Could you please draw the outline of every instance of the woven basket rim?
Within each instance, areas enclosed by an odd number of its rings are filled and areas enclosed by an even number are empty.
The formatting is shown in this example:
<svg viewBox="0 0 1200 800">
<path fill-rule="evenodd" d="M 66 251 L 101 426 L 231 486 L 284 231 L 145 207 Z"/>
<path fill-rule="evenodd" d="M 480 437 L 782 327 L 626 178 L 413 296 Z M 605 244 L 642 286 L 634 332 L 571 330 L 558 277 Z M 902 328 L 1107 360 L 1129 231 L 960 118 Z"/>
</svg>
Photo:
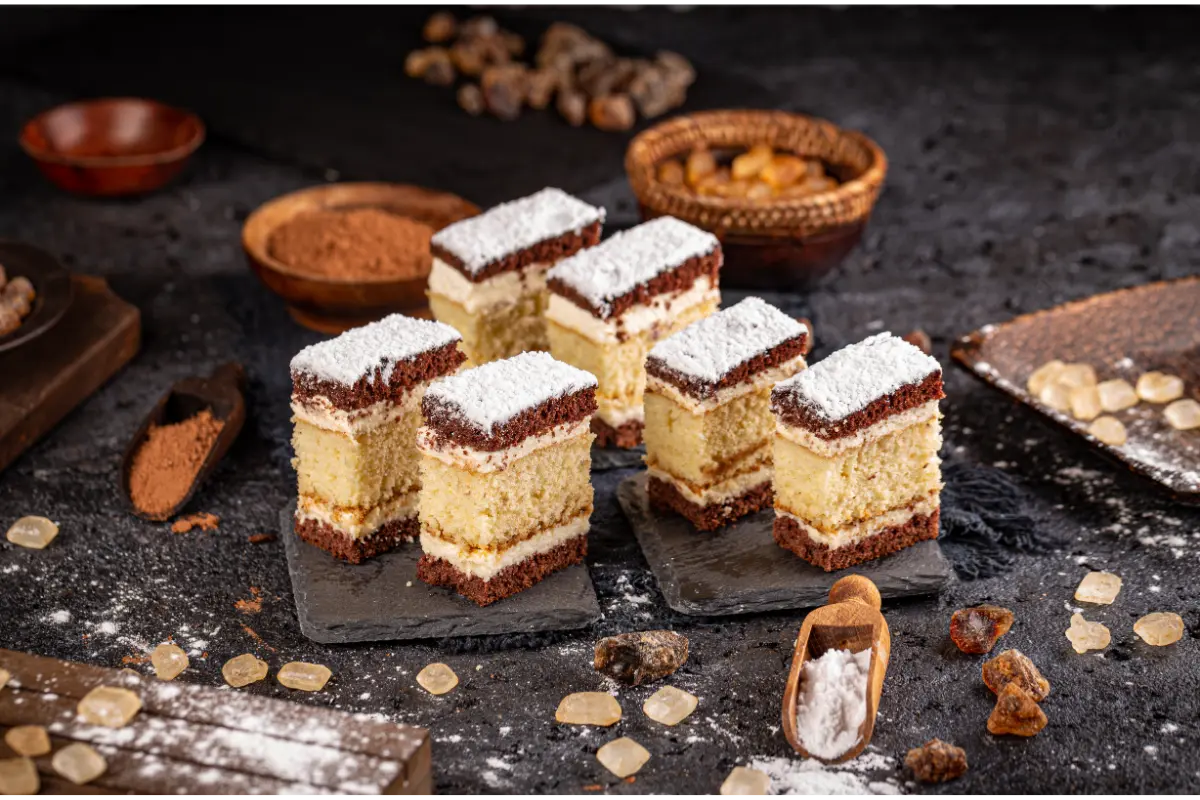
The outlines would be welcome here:
<svg viewBox="0 0 1200 800">
<path fill-rule="evenodd" d="M 779 110 L 747 109 L 723 109 L 696 112 L 671 118 L 641 132 L 633 139 L 627 149 L 625 163 L 627 175 L 639 201 L 656 211 L 661 211 L 658 205 L 650 202 L 649 193 L 660 193 L 699 210 L 717 213 L 734 211 L 763 212 L 809 209 L 820 203 L 848 201 L 864 196 L 869 197 L 867 215 L 886 177 L 888 162 L 882 148 L 864 133 L 840 127 L 823 118 Z M 702 133 L 706 127 L 725 126 L 742 120 L 775 124 L 783 127 L 805 125 L 827 127 L 863 148 L 868 156 L 868 165 L 861 173 L 829 190 L 798 198 L 783 198 L 753 202 L 736 198 L 726 198 L 695 194 L 683 187 L 669 186 L 658 181 L 656 173 L 657 162 L 651 161 L 647 151 L 658 139 L 682 130 L 697 129 Z"/>
</svg>

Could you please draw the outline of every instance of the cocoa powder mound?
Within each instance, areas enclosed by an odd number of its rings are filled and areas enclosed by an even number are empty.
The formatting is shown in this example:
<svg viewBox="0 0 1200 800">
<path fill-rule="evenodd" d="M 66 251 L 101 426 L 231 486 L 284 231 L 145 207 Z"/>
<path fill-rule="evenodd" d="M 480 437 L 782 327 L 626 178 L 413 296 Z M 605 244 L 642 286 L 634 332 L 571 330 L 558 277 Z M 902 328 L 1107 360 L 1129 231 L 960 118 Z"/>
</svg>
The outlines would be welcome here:
<svg viewBox="0 0 1200 800">
<path fill-rule="evenodd" d="M 428 273 L 431 265 L 430 241 L 434 229 L 421 222 L 376 208 L 363 208 L 350 210 L 320 210 L 299 214 L 275 230 L 270 237 L 268 248 L 271 256 L 299 272 L 326 278 L 363 279 L 400 279 L 420 277 Z"/>
<path fill-rule="evenodd" d="M 131 498 L 135 506 L 144 513 L 155 515 L 167 513 L 181 501 L 188 491 L 225 423 L 214 418 L 210 410 L 206 409 L 196 415 L 178 423 L 151 427 L 144 442 L 135 454 L 131 468 L 130 481 Z"/>
</svg>

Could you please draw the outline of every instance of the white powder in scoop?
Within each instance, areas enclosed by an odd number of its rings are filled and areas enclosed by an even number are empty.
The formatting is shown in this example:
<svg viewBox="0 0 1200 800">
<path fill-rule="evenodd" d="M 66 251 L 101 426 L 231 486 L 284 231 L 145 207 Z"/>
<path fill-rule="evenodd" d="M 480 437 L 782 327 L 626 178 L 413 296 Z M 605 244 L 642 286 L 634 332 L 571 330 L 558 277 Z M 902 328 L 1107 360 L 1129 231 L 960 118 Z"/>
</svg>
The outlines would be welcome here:
<svg viewBox="0 0 1200 800">
<path fill-rule="evenodd" d="M 807 327 L 758 297 L 749 297 L 737 304 L 690 325 L 682 331 L 656 344 L 649 353 L 650 358 L 658 360 L 675 372 L 707 382 L 716 383 L 734 369 L 779 345 L 807 332 Z"/>
<path fill-rule="evenodd" d="M 874 401 L 907 385 L 918 384 L 932 373 L 941 371 L 939 362 L 916 347 L 885 331 L 842 349 L 776 386 L 775 393 L 778 398 L 802 404 L 827 421 L 839 420 L 865 408 Z"/>
<path fill-rule="evenodd" d="M 379 367 L 382 381 L 389 380 L 396 364 L 460 340 L 461 336 L 455 329 L 442 323 L 393 314 L 376 322 L 350 330 L 334 338 L 302 349 L 292 360 L 290 366 L 292 372 L 308 374 L 321 380 L 352 386 L 361 378 L 368 377 Z"/>
<path fill-rule="evenodd" d="M 616 234 L 594 247 L 585 249 L 559 263 L 548 272 L 548 279 L 560 281 L 575 290 L 606 319 L 612 314 L 611 302 L 661 274 L 673 270 L 692 258 L 706 255 L 719 247 L 719 241 L 711 234 L 673 217 L 660 217 Z"/>
<path fill-rule="evenodd" d="M 534 408 L 550 400 L 598 386 L 596 378 L 591 374 L 556 360 L 546 352 L 526 352 L 511 358 L 494 362 L 433 382 L 426 392 L 425 399 L 439 408 L 462 419 L 483 432 L 490 433 L 495 427 L 511 420 L 527 409 Z"/>
<path fill-rule="evenodd" d="M 818 658 L 809 660 L 804 665 L 797 717 L 797 733 L 802 744 L 810 754 L 826 759 L 837 759 L 859 742 L 859 730 L 866 717 L 867 707 L 867 683 L 872 649 L 856 653 L 845 650 L 828 650 Z"/>
<path fill-rule="evenodd" d="M 571 233 L 580 233 L 582 229 L 605 219 L 605 210 L 588 204 L 559 189 L 547 188 L 532 195 L 499 205 L 481 214 L 450 225 L 434 234 L 431 243 L 457 256 L 468 274 L 477 275 L 489 264 L 544 241 Z"/>
</svg>

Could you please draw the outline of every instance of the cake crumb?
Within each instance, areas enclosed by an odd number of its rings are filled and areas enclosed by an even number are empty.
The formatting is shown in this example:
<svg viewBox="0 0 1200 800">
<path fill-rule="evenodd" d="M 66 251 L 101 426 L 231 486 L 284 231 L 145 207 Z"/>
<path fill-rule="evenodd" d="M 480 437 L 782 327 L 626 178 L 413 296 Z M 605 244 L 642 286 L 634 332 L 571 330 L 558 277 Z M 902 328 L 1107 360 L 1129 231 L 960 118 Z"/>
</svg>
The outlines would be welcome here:
<svg viewBox="0 0 1200 800">
<path fill-rule="evenodd" d="M 210 531 L 218 529 L 220 518 L 216 515 L 206 512 L 200 512 L 177 519 L 171 526 L 171 532 L 178 534 L 187 533 L 194 529 L 205 531 Z"/>
</svg>

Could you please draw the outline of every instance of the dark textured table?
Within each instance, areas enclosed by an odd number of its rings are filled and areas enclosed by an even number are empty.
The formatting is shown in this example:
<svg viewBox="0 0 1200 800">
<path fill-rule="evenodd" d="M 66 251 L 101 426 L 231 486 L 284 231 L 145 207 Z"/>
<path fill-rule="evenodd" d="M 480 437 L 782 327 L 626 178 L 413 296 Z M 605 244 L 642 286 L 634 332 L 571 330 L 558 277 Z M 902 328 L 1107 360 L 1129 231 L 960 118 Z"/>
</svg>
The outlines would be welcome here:
<svg viewBox="0 0 1200 800">
<path fill-rule="evenodd" d="M 178 67 L 216 76 L 206 92 L 182 79 L 167 98 L 196 106 L 215 132 L 182 183 L 139 200 L 98 202 L 64 196 L 45 184 L 13 143 L 0 148 L 0 234 L 45 246 L 79 272 L 102 275 L 144 314 L 144 350 L 129 367 L 0 476 L 0 528 L 25 513 L 59 520 L 63 532 L 49 550 L 28 552 L 0 542 L 0 646 L 144 671 L 145 650 L 170 636 L 195 655 L 182 680 L 218 684 L 225 659 L 252 650 L 277 666 L 290 659 L 327 663 L 336 676 L 323 693 L 298 696 L 270 681 L 245 689 L 430 727 L 438 791 L 713 792 L 734 765 L 757 762 L 789 789 L 914 790 L 900 766 L 905 750 L 935 736 L 965 747 L 972 769 L 947 790 L 966 792 L 1200 791 L 1200 591 L 1200 511 L 1178 504 L 947 364 L 948 341 L 983 324 L 1070 298 L 1200 270 L 1200 76 L 1193 59 L 1194 12 L 714 11 L 589 11 L 577 14 L 598 32 L 641 50 L 672 46 L 697 59 L 701 72 L 783 108 L 810 110 L 873 135 L 888 152 L 892 171 L 863 244 L 828 281 L 794 302 L 810 310 L 819 340 L 818 356 L 879 329 L 926 329 L 948 371 L 944 453 L 949 463 L 995 467 L 1019 485 L 1040 546 L 992 560 L 981 579 L 959 555 L 960 578 L 937 598 L 886 604 L 894 648 L 871 751 L 849 770 L 815 770 L 793 758 L 778 726 L 782 686 L 802 612 L 719 619 L 684 618 L 667 610 L 614 497 L 625 470 L 599 474 L 590 559 L 604 619 L 586 632 L 337 647 L 309 643 L 298 631 L 281 541 L 252 545 L 251 535 L 272 531 L 291 493 L 287 359 L 317 335 L 297 328 L 246 267 L 239 249 L 240 223 L 257 203 L 328 177 L 434 180 L 485 203 L 535 190 L 545 175 L 628 216 L 629 199 L 618 169 L 624 140 L 525 118 L 529 150 L 505 157 L 510 170 L 489 170 L 463 143 L 485 148 L 498 123 L 447 114 L 450 95 L 406 82 L 399 69 L 416 13 L 364 33 L 363 86 L 394 85 L 407 101 L 395 107 L 368 104 L 376 117 L 419 129 L 425 119 L 462 120 L 452 146 L 365 170 L 363 153 L 387 151 L 361 125 L 304 137 L 270 121 L 301 118 L 332 96 L 352 106 L 357 86 L 302 81 L 255 119 L 220 97 L 253 97 L 291 67 L 263 64 L 246 44 L 254 12 L 211 11 L 243 50 L 207 38 L 209 62 Z M 124 441 L 166 384 L 234 357 L 248 368 L 250 421 L 226 463 L 192 507 L 221 515 L 220 530 L 179 535 L 127 515 L 116 496 L 116 471 Z M 130 11 L 95 14 L 81 35 L 38 24 L 48 40 L 22 40 L 6 25 L 0 65 L 0 119 L 11 143 L 21 120 L 74 92 L 133 92 L 171 74 L 160 60 L 134 48 L 108 58 L 69 57 L 80 40 L 114 43 L 133 15 L 163 29 L 165 12 Z M 554 724 L 555 706 L 565 693 L 611 687 L 591 669 L 591 648 L 602 634 L 651 627 L 674 627 L 691 639 L 692 657 L 671 682 L 700 696 L 697 713 L 674 729 L 644 718 L 639 706 L 655 687 L 618 691 L 626 716 L 613 730 Z M 1044 705 L 1050 725 L 1033 740 L 994 738 L 984 728 L 993 700 L 978 678 L 980 659 L 959 654 L 946 637 L 951 610 L 986 600 L 1013 608 L 1017 622 L 1002 644 L 1029 653 L 1054 686 Z M 1101 654 L 1076 655 L 1065 638 L 1074 587 L 1088 569 L 1111 569 L 1126 582 L 1117 603 L 1085 612 L 1112 628 L 1113 644 Z M 653 754 L 634 782 L 617 781 L 593 759 L 597 746 L 619 734 L 634 737 Z M 1150 648 L 1132 634 L 1132 621 L 1154 609 L 1183 613 L 1186 637 L 1170 648 Z M 439 659 L 452 665 L 463 682 L 450 695 L 434 698 L 415 686 L 416 671 Z M 538 137 L 576 138 L 579 147 L 546 150 L 605 167 L 603 178 L 555 161 L 520 170 L 539 158 Z M 330 47 L 346 52 L 340 13 L 327 11 Z M 300 48 L 291 56 L 346 76 L 350 62 L 305 58 Z M 254 587 L 262 593 L 261 613 L 238 609 Z M 533 29 L 553 11 L 541 8 L 520 19 Z M 179 52 L 204 52 L 196 37 Z"/>
</svg>

